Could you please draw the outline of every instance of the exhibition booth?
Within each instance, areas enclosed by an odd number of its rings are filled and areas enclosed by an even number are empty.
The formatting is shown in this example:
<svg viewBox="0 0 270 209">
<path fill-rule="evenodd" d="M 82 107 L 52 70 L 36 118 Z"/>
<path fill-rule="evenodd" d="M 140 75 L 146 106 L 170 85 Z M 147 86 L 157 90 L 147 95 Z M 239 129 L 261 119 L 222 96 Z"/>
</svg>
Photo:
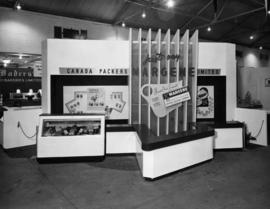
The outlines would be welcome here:
<svg viewBox="0 0 270 209">
<path fill-rule="evenodd" d="M 218 43 L 198 43 L 198 30 L 190 35 L 188 29 L 182 36 L 178 29 L 173 35 L 169 29 L 164 35 L 159 29 L 156 33 L 149 29 L 145 35 L 141 29 L 137 31 L 130 29 L 129 41 L 49 39 L 44 42 L 42 48 L 43 69 L 42 76 L 42 107 L 15 107 L 4 113 L 2 145 L 6 149 L 28 145 L 37 144 L 37 161 L 42 162 L 48 162 L 59 159 L 87 157 L 105 159 L 107 154 L 135 154 L 143 177 L 149 179 L 154 179 L 187 167 L 213 159 L 214 149 L 240 149 L 244 147 L 244 123 L 235 121 L 236 99 L 236 75 L 235 48 L 234 44 Z M 25 137 L 25 132 L 38 133 L 30 140 Z M 18 132 L 10 131 L 11 137 L 7 137 L 7 132 L 12 129 Z M 17 116 L 10 116 L 16 111 Z M 11 123 L 6 122 L 12 117 Z"/>
</svg>

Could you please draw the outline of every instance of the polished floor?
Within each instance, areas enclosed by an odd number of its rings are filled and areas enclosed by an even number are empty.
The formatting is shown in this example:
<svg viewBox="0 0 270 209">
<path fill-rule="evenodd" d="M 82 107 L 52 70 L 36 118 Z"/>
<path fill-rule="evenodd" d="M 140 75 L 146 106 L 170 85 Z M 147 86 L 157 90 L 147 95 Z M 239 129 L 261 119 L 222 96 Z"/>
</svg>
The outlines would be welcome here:
<svg viewBox="0 0 270 209">
<path fill-rule="evenodd" d="M 104 162 L 88 162 L 41 164 L 36 162 L 34 151 L 15 151 L 6 153 L 0 148 L 0 209 L 10 209 L 80 209 L 175 209 L 270 209 L 270 147 L 255 147 L 251 146 L 241 151 L 216 151 L 214 160 L 178 172 L 155 181 L 147 181 L 142 178 L 134 156 L 107 156 Z"/>
</svg>

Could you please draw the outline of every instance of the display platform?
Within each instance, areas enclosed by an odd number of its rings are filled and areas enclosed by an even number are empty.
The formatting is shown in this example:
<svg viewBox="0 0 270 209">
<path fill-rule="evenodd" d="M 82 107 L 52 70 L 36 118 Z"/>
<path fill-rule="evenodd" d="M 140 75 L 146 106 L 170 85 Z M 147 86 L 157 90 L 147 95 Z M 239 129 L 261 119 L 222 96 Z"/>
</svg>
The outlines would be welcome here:
<svg viewBox="0 0 270 209">
<path fill-rule="evenodd" d="M 213 137 L 215 133 L 211 127 L 205 126 L 199 126 L 195 129 L 190 129 L 184 132 L 162 136 L 157 137 L 153 136 L 145 126 L 135 126 L 136 131 L 138 136 L 136 145 L 137 151 L 136 155 L 138 163 L 140 167 L 142 174 L 144 178 L 152 180 L 171 173 L 197 164 L 203 162 L 213 159 Z"/>
<path fill-rule="evenodd" d="M 213 159 L 213 139 L 215 132 L 213 128 L 205 125 L 199 125 L 184 132 L 174 133 L 167 135 L 156 136 L 146 125 L 109 125 L 106 129 L 107 150 L 111 150 L 109 146 L 114 144 L 113 142 L 114 138 L 111 138 L 112 134 L 121 134 L 126 136 L 125 138 L 121 137 L 121 141 L 127 140 L 124 144 L 127 149 L 136 153 L 136 157 L 143 176 L 144 178 L 152 180 L 190 166 L 209 160 Z M 111 149 L 115 151 L 115 148 Z"/>
<path fill-rule="evenodd" d="M 213 128 L 214 128 L 215 132 L 214 143 L 214 148 L 215 150 L 226 149 L 243 149 L 245 146 L 245 127 L 244 123 L 237 121 L 229 121 L 221 123 L 209 122 L 200 122 L 199 124 L 207 125 Z"/>
</svg>

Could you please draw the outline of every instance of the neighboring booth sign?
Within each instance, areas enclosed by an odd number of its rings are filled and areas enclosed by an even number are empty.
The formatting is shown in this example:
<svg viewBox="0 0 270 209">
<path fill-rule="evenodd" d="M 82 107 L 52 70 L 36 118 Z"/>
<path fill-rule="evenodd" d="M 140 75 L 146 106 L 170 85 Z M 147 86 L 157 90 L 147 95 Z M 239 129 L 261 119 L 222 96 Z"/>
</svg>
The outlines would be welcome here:
<svg viewBox="0 0 270 209">
<path fill-rule="evenodd" d="M 127 68 L 88 68 L 64 67 L 60 67 L 59 70 L 60 74 L 65 75 L 109 75 L 107 76 L 111 75 L 115 76 L 120 75 L 128 75 L 128 73 L 129 73 Z"/>
<path fill-rule="evenodd" d="M 26 82 L 41 81 L 41 77 L 36 75 L 33 68 L 0 68 L 0 81 L 3 82 Z"/>
<path fill-rule="evenodd" d="M 178 81 L 180 82 L 176 82 L 167 84 L 147 84 L 142 86 L 141 91 L 141 95 L 144 97 L 151 107 L 156 116 L 161 117 L 163 117 L 173 110 L 182 105 L 182 102 L 190 100 L 190 95 L 186 86 L 182 87 L 182 81 Z M 149 96 L 145 94 L 145 90 L 150 87 L 150 91 L 151 93 Z"/>
</svg>

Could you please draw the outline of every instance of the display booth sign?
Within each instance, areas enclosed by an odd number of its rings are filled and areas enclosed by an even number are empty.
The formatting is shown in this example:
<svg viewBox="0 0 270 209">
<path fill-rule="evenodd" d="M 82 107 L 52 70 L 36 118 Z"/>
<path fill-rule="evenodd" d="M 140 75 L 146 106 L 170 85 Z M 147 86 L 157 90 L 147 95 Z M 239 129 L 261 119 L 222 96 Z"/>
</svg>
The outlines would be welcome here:
<svg viewBox="0 0 270 209">
<path fill-rule="evenodd" d="M 111 75 L 115 76 L 120 75 L 128 75 L 129 71 L 127 68 L 92 68 L 94 67 L 86 68 L 66 67 L 60 67 L 59 69 L 59 73 L 63 75 L 106 75 L 110 76 Z"/>
<path fill-rule="evenodd" d="M 197 75 L 200 76 L 214 76 L 221 75 L 221 69 L 217 68 L 199 68 L 197 72 Z"/>
<path fill-rule="evenodd" d="M 170 112 L 182 105 L 182 102 L 190 100 L 190 95 L 186 86 L 184 88 L 182 85 L 182 81 L 178 81 L 180 82 L 176 82 L 167 84 L 150 84 L 152 85 L 147 84 L 142 86 L 141 90 L 141 94 L 149 104 L 157 117 L 163 117 L 167 115 Z M 151 93 L 148 97 L 145 93 L 147 88 L 150 88 Z"/>
</svg>

